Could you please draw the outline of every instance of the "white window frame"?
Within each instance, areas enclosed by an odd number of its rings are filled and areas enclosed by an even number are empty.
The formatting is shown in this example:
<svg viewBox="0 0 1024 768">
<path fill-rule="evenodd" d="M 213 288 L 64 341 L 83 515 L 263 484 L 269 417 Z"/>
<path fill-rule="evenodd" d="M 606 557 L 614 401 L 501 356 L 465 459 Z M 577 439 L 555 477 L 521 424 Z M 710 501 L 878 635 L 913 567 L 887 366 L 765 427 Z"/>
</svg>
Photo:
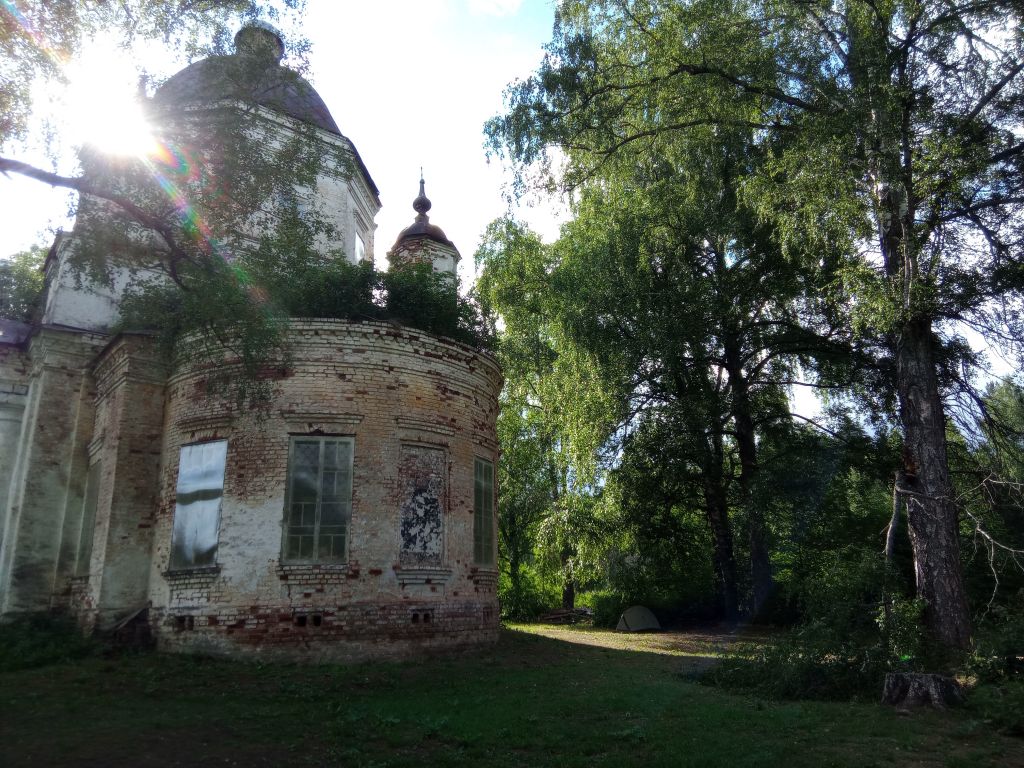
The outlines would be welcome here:
<svg viewBox="0 0 1024 768">
<path fill-rule="evenodd" d="M 353 436 L 335 435 L 291 435 L 289 442 L 288 463 L 286 475 L 284 514 L 282 520 L 281 563 L 287 565 L 319 564 L 334 565 L 344 565 L 348 562 L 352 509 L 352 500 L 354 485 L 354 440 Z M 343 503 L 347 505 L 347 511 L 344 516 L 345 533 L 343 539 L 343 550 L 339 558 L 324 558 L 320 557 L 321 510 L 323 486 L 323 459 L 324 447 L 326 443 L 347 444 L 349 448 L 347 465 L 346 469 L 349 477 L 348 498 Z M 295 465 L 296 445 L 302 442 L 318 441 L 320 448 L 320 462 L 318 466 L 316 507 L 314 515 L 313 532 L 312 557 L 294 557 L 289 555 L 290 521 L 292 515 L 293 473 Z"/>
</svg>

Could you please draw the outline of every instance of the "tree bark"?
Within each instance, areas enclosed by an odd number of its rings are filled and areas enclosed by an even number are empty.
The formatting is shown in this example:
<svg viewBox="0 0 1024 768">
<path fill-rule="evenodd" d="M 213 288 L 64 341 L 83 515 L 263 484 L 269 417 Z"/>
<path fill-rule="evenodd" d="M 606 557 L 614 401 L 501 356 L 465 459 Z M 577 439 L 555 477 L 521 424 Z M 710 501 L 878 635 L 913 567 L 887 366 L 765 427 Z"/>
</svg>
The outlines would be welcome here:
<svg viewBox="0 0 1024 768">
<path fill-rule="evenodd" d="M 926 602 L 925 619 L 929 631 L 940 644 L 951 650 L 966 649 L 970 642 L 970 617 L 960 562 L 956 509 L 949 474 L 945 432 L 946 424 L 935 359 L 934 310 L 928 301 L 928 282 L 937 278 L 922 274 L 918 258 L 915 182 L 914 101 L 909 83 L 909 47 L 893 57 L 887 24 L 865 25 L 850 18 L 850 79 L 868 95 L 871 114 L 864 131 L 867 179 L 871 186 L 881 254 L 887 277 L 901 299 L 896 309 L 901 316 L 889 342 L 896 365 L 896 386 L 904 443 L 905 500 L 909 534 L 913 550 L 917 595 Z"/>
<path fill-rule="evenodd" d="M 573 610 L 575 607 L 575 598 L 576 586 L 572 577 L 567 575 L 564 578 L 562 593 L 562 608 L 566 610 Z M 569 561 L 574 553 L 572 548 L 566 547 L 561 551 L 561 562 L 563 574 L 566 572 Z"/>
<path fill-rule="evenodd" d="M 517 548 L 510 552 L 508 561 L 511 592 L 518 607 L 522 604 L 521 562 Z"/>
<path fill-rule="evenodd" d="M 934 356 L 934 339 L 929 321 L 917 318 L 904 324 L 897 342 L 897 385 L 901 420 L 904 430 L 904 472 L 906 483 L 905 494 L 909 534 L 913 548 L 917 596 L 926 602 L 925 619 L 932 636 L 949 649 L 966 649 L 970 646 L 971 626 L 967 597 L 961 569 L 958 532 L 958 515 L 949 476 L 943 404 L 939 392 Z"/>
<path fill-rule="evenodd" d="M 739 609 L 738 592 L 736 578 L 736 570 L 731 529 L 728 513 L 727 495 L 721 481 L 721 471 L 719 471 L 717 483 L 713 473 L 704 472 L 705 515 L 712 535 L 712 563 L 714 571 L 714 582 L 717 604 L 724 618 L 730 621 L 738 617 Z"/>
<path fill-rule="evenodd" d="M 903 505 L 902 487 L 906 485 L 901 472 L 896 472 L 894 479 L 892 509 L 892 513 L 887 532 L 884 552 L 886 564 L 890 564 L 894 558 L 898 531 L 901 515 L 901 509 Z"/>
<path fill-rule="evenodd" d="M 757 456 L 756 436 L 747 380 L 742 369 L 739 346 L 726 340 L 724 350 L 731 394 L 731 414 L 733 419 L 740 462 L 739 482 L 743 506 L 747 519 L 752 579 L 751 616 L 758 615 L 772 591 L 773 585 L 766 526 L 763 511 L 754 499 L 754 485 L 759 468 Z"/>
<path fill-rule="evenodd" d="M 885 676 L 882 702 L 903 709 L 919 706 L 929 706 L 940 709 L 962 704 L 964 700 L 963 689 L 955 679 L 935 674 L 909 673 L 889 673 Z"/>
<path fill-rule="evenodd" d="M 677 390 L 677 399 L 681 405 L 687 431 L 694 436 L 698 452 L 697 460 L 700 465 L 706 519 L 712 536 L 712 560 L 716 601 L 723 618 L 730 621 L 739 617 L 739 601 L 737 581 L 737 574 L 729 509 L 728 481 L 725 475 L 724 420 L 722 413 L 717 407 L 702 413 L 701 409 L 687 404 L 687 388 L 680 384 Z"/>
</svg>

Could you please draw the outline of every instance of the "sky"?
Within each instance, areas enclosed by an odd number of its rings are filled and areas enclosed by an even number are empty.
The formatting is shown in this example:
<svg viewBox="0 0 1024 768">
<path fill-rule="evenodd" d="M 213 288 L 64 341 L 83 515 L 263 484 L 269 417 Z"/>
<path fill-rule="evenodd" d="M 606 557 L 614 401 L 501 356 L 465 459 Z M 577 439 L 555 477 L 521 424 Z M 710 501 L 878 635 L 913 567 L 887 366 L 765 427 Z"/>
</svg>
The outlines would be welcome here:
<svg viewBox="0 0 1024 768">
<path fill-rule="evenodd" d="M 432 203 L 431 222 L 441 226 L 463 255 L 460 274 L 465 283 L 473 280 L 473 256 L 487 223 L 509 211 L 501 190 L 506 177 L 500 161 L 485 158 L 482 123 L 502 110 L 503 90 L 514 79 L 528 76 L 540 62 L 543 45 L 550 39 L 555 12 L 550 0 L 376 0 L 372 3 L 349 0 L 309 0 L 301 30 L 312 44 L 308 77 L 327 105 L 343 133 L 353 141 L 379 189 L 383 207 L 376 220 L 375 253 L 379 267 L 399 232 L 413 221 L 412 201 L 417 193 L 421 166 Z M 32 181 L 0 177 L 0 210 L 5 211 L 0 233 L 0 258 L 35 244 L 49 245 L 54 227 L 68 227 L 69 195 Z M 137 78 L 127 57 L 110 73 L 91 72 L 85 80 L 106 82 L 106 87 L 86 100 L 96 100 L 122 88 L 131 94 Z M 549 205 L 519 208 L 516 213 L 551 240 L 557 233 L 557 220 L 565 212 L 554 202 Z M 103 117 L 104 110 L 95 105 L 74 122 Z M 165 65 L 165 76 L 176 70 Z M 38 153 L 32 159 L 46 162 Z"/>
</svg>

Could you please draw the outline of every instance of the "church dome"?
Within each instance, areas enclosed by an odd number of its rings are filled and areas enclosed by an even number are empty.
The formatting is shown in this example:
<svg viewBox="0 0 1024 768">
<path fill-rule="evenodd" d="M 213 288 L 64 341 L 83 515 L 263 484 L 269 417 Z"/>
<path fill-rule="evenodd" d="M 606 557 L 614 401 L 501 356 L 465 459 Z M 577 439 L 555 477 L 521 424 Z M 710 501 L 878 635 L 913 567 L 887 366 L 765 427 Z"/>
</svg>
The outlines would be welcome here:
<svg viewBox="0 0 1024 768">
<path fill-rule="evenodd" d="M 280 64 L 285 49 L 280 34 L 267 24 L 252 23 L 243 27 L 235 37 L 235 52 L 229 55 L 209 57 L 193 63 L 170 78 L 156 90 L 152 101 L 158 108 L 215 103 L 224 100 L 237 99 L 254 102 L 337 135 L 342 135 L 325 103 L 310 83 L 292 70 Z"/>
</svg>

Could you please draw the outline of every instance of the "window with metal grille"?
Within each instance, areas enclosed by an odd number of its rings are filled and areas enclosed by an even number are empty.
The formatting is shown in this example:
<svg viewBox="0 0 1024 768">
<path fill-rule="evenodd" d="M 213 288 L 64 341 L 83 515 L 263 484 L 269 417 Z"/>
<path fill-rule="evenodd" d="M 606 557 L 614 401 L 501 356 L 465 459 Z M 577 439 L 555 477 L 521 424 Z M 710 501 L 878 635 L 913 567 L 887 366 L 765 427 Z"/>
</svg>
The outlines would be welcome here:
<svg viewBox="0 0 1024 768">
<path fill-rule="evenodd" d="M 327 437 L 293 437 L 291 443 L 289 460 L 283 548 L 283 561 L 293 563 L 340 563 L 345 561 L 347 532 L 351 511 L 353 440 L 349 438 Z"/>
<path fill-rule="evenodd" d="M 180 451 L 170 566 L 174 569 L 201 568 L 215 565 L 219 531 L 219 520 L 225 468 L 227 440 L 182 446 Z"/>
<path fill-rule="evenodd" d="M 494 563 L 494 531 L 493 527 L 494 497 L 493 464 L 486 460 L 478 458 L 475 460 L 474 477 L 474 523 L 473 527 L 474 543 L 474 559 L 476 563 L 489 565 Z"/>
</svg>

